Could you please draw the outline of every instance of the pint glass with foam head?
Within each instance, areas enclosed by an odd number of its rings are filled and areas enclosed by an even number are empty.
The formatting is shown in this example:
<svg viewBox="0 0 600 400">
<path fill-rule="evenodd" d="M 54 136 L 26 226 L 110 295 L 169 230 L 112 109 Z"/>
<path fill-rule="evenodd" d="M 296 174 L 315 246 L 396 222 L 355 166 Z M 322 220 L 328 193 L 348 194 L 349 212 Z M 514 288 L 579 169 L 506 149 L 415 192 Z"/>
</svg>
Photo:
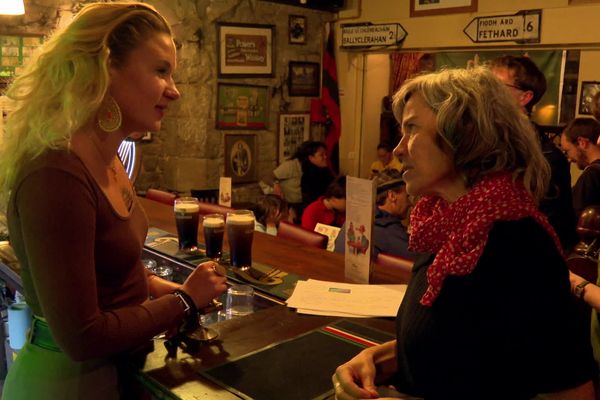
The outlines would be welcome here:
<svg viewBox="0 0 600 400">
<path fill-rule="evenodd" d="M 249 210 L 237 210 L 227 213 L 226 226 L 230 250 L 231 266 L 245 270 L 250 268 L 252 264 L 252 245 L 255 221 L 254 214 Z"/>
<path fill-rule="evenodd" d="M 174 207 L 179 244 L 179 249 L 184 252 L 197 250 L 198 244 L 199 208 L 199 203 L 197 198 L 191 197 L 176 198 Z"/>
<path fill-rule="evenodd" d="M 205 240 L 206 256 L 214 260 L 219 260 L 222 255 L 222 249 L 225 227 L 224 216 L 221 214 L 210 214 L 203 217 L 203 231 Z"/>
</svg>

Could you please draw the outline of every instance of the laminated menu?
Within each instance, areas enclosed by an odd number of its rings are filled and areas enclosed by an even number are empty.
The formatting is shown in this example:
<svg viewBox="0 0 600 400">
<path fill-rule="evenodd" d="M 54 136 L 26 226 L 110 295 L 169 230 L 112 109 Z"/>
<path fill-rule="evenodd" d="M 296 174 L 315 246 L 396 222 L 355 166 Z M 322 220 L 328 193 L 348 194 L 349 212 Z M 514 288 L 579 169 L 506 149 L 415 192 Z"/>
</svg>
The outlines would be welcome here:
<svg viewBox="0 0 600 400">
<path fill-rule="evenodd" d="M 369 283 L 371 272 L 372 234 L 372 228 L 374 216 L 375 196 L 376 191 L 374 182 L 370 180 L 352 177 L 347 177 L 346 186 L 346 218 L 344 227 L 345 231 L 345 276 L 348 281 L 359 283 Z"/>
</svg>

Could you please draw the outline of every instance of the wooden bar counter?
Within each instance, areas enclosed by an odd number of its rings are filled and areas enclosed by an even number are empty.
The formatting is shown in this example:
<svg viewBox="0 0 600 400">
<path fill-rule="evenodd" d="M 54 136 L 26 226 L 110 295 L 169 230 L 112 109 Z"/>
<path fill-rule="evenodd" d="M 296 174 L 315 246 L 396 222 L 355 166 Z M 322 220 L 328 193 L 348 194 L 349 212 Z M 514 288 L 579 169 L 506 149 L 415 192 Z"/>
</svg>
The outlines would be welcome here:
<svg viewBox="0 0 600 400">
<path fill-rule="evenodd" d="M 192 356 L 179 350 L 177 359 L 166 358 L 166 351 L 162 340 L 155 340 L 155 351 L 149 355 L 142 371 L 143 378 L 157 383 L 166 390 L 163 394 L 184 399 L 238 399 L 239 397 L 201 376 L 198 372 L 253 352 L 271 344 L 281 342 L 326 325 L 340 319 L 336 317 L 313 316 L 299 314 L 283 305 L 277 305 L 243 317 L 224 321 L 212 326 L 219 332 L 219 337 L 214 342 L 203 345 L 199 351 Z M 344 282 L 344 255 L 306 246 L 255 231 L 253 246 L 253 259 L 257 261 L 306 278 Z M 167 205 L 143 198 L 138 199 L 147 213 L 149 225 L 172 233 L 176 233 L 173 208 Z M 394 321 L 390 319 L 356 319 L 357 323 L 388 332 L 394 332 Z M 393 271 L 375 270 L 372 283 L 403 283 L 401 276 Z M 198 240 L 203 241 L 202 228 Z M 310 384 L 310 382 L 296 382 L 296 384 Z M 269 368 L 263 365 L 256 368 Z M 228 248 L 226 240 L 224 247 Z"/>
<path fill-rule="evenodd" d="M 169 358 L 162 339 L 154 339 L 154 351 L 149 354 L 138 376 L 157 398 L 164 399 L 240 399 L 236 395 L 200 375 L 199 372 L 249 354 L 270 345 L 291 339 L 341 319 L 336 317 L 305 315 L 299 314 L 283 305 L 278 304 L 243 317 L 231 319 L 210 326 L 220 334 L 215 341 L 203 345 L 192 355 L 179 349 L 177 358 Z M 253 246 L 253 260 L 302 277 L 329 281 L 344 282 L 344 255 L 310 247 L 255 231 Z M 139 202 L 146 212 L 150 226 L 175 234 L 176 230 L 173 207 L 140 197 Z M 394 323 L 393 319 L 373 318 L 369 319 L 353 319 L 352 322 L 386 332 L 394 333 Z M 401 272 L 376 269 L 372 277 L 372 283 L 404 283 Z M 16 272 L 0 263 L 0 278 L 21 291 L 20 278 Z M 310 382 L 299 382 L 290 377 L 294 385 L 310 385 Z M 257 365 L 256 368 L 269 368 L 269 365 Z M 198 239 L 203 242 L 202 228 Z M 223 247 L 228 250 L 227 239 Z"/>
</svg>

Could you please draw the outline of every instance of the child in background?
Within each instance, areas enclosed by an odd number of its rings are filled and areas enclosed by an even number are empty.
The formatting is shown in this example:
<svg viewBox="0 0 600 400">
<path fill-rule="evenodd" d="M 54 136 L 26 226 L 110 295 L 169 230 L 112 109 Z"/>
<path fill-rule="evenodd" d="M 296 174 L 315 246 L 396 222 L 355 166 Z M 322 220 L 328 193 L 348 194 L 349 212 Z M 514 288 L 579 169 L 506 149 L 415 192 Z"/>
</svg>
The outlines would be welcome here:
<svg viewBox="0 0 600 400">
<path fill-rule="evenodd" d="M 277 229 L 280 221 L 288 219 L 289 210 L 287 201 L 274 194 L 268 194 L 261 197 L 252 209 L 255 216 L 255 230 L 269 234 L 274 236 L 277 235 Z"/>
</svg>

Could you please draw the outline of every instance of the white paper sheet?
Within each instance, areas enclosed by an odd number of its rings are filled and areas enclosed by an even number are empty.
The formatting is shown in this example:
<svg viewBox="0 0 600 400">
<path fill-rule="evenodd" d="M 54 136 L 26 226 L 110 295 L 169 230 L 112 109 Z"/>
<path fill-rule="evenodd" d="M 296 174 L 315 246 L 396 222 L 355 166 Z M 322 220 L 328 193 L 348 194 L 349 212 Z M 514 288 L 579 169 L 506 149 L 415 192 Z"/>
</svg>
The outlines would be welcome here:
<svg viewBox="0 0 600 400">
<path fill-rule="evenodd" d="M 341 313 L 373 317 L 379 316 L 384 317 L 395 317 L 406 290 L 407 285 L 376 285 L 356 284 L 322 281 L 309 279 L 308 281 L 298 281 L 292 296 L 286 301 L 289 307 L 300 309 L 307 311 L 312 310 L 322 313 Z M 339 315 L 337 314 L 325 314 L 329 315 Z"/>
</svg>

